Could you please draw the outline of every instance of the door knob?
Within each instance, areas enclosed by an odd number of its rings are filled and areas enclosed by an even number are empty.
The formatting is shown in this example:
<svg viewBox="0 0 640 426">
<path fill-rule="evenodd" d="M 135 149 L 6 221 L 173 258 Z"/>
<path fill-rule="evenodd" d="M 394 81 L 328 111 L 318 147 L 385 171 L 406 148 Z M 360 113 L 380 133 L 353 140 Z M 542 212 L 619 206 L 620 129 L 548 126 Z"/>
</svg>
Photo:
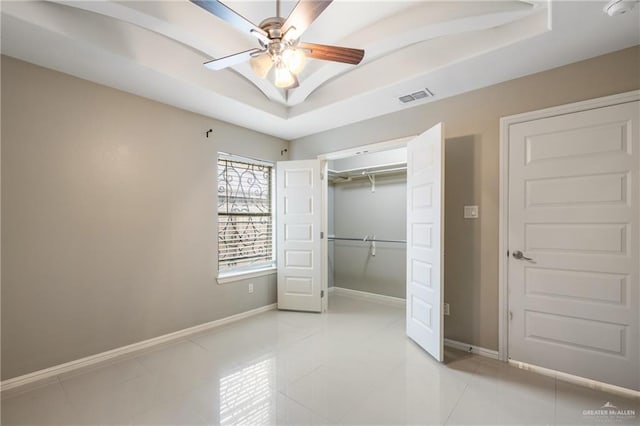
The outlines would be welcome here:
<svg viewBox="0 0 640 426">
<path fill-rule="evenodd" d="M 531 261 L 534 259 L 524 256 L 523 252 L 519 250 L 514 252 L 513 251 L 513 256 L 515 259 L 522 260 L 526 260 Z"/>
</svg>

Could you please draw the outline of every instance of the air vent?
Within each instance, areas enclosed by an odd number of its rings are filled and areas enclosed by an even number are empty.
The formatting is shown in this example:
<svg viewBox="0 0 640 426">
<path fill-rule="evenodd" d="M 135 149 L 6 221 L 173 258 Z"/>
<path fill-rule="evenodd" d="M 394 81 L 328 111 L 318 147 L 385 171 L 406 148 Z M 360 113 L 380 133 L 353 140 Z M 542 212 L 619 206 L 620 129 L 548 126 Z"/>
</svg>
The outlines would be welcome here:
<svg viewBox="0 0 640 426">
<path fill-rule="evenodd" d="M 415 92 L 410 94 L 399 97 L 399 100 L 403 103 L 408 103 L 413 101 L 422 99 L 434 96 L 432 92 L 428 89 L 423 89 L 425 90 Z"/>
</svg>

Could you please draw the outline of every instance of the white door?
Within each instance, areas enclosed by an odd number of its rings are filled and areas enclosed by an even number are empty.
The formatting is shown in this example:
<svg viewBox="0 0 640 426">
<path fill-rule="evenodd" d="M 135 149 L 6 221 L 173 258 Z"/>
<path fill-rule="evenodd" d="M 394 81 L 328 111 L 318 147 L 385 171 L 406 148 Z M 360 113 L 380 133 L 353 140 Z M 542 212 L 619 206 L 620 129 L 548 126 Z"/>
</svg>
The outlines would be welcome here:
<svg viewBox="0 0 640 426">
<path fill-rule="evenodd" d="M 277 189 L 276 193 L 277 203 L 277 286 L 278 294 L 277 301 L 279 309 L 320 312 L 322 305 L 321 301 L 322 281 L 321 237 L 322 208 L 321 203 L 321 168 L 319 160 L 277 162 Z"/>
<path fill-rule="evenodd" d="M 511 125 L 509 131 L 509 250 L 508 275 L 510 320 L 509 325 L 509 358 L 640 391 L 639 324 L 639 219 L 640 103 L 627 103 Z"/>
<path fill-rule="evenodd" d="M 443 127 L 440 123 L 407 144 L 407 271 L 406 324 L 408 336 L 439 361 L 443 361 L 443 320 L 442 315 L 444 271 L 443 265 L 444 197 L 444 160 Z"/>
</svg>

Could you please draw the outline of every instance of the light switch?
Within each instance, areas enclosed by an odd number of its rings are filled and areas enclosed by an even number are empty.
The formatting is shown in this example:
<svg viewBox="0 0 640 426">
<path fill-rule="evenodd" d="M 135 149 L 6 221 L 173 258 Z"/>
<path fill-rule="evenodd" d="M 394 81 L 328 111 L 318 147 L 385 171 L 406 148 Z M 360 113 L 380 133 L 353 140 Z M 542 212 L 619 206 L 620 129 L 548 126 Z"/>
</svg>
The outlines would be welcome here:
<svg viewBox="0 0 640 426">
<path fill-rule="evenodd" d="M 469 206 L 464 206 L 464 218 L 467 219 L 475 219 L 479 217 L 479 209 L 477 205 L 473 205 Z"/>
</svg>

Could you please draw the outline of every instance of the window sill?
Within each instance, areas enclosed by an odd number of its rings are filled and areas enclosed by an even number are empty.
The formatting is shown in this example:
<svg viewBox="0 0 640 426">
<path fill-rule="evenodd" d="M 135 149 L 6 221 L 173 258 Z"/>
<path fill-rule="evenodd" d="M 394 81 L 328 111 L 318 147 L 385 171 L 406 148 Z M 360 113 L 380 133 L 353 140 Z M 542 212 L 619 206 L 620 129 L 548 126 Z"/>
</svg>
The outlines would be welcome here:
<svg viewBox="0 0 640 426">
<path fill-rule="evenodd" d="M 217 284 L 224 284 L 248 279 L 258 277 L 275 274 L 277 272 L 277 268 L 274 266 L 270 266 L 265 268 L 249 271 L 232 272 L 224 273 L 218 275 L 217 280 Z"/>
</svg>

